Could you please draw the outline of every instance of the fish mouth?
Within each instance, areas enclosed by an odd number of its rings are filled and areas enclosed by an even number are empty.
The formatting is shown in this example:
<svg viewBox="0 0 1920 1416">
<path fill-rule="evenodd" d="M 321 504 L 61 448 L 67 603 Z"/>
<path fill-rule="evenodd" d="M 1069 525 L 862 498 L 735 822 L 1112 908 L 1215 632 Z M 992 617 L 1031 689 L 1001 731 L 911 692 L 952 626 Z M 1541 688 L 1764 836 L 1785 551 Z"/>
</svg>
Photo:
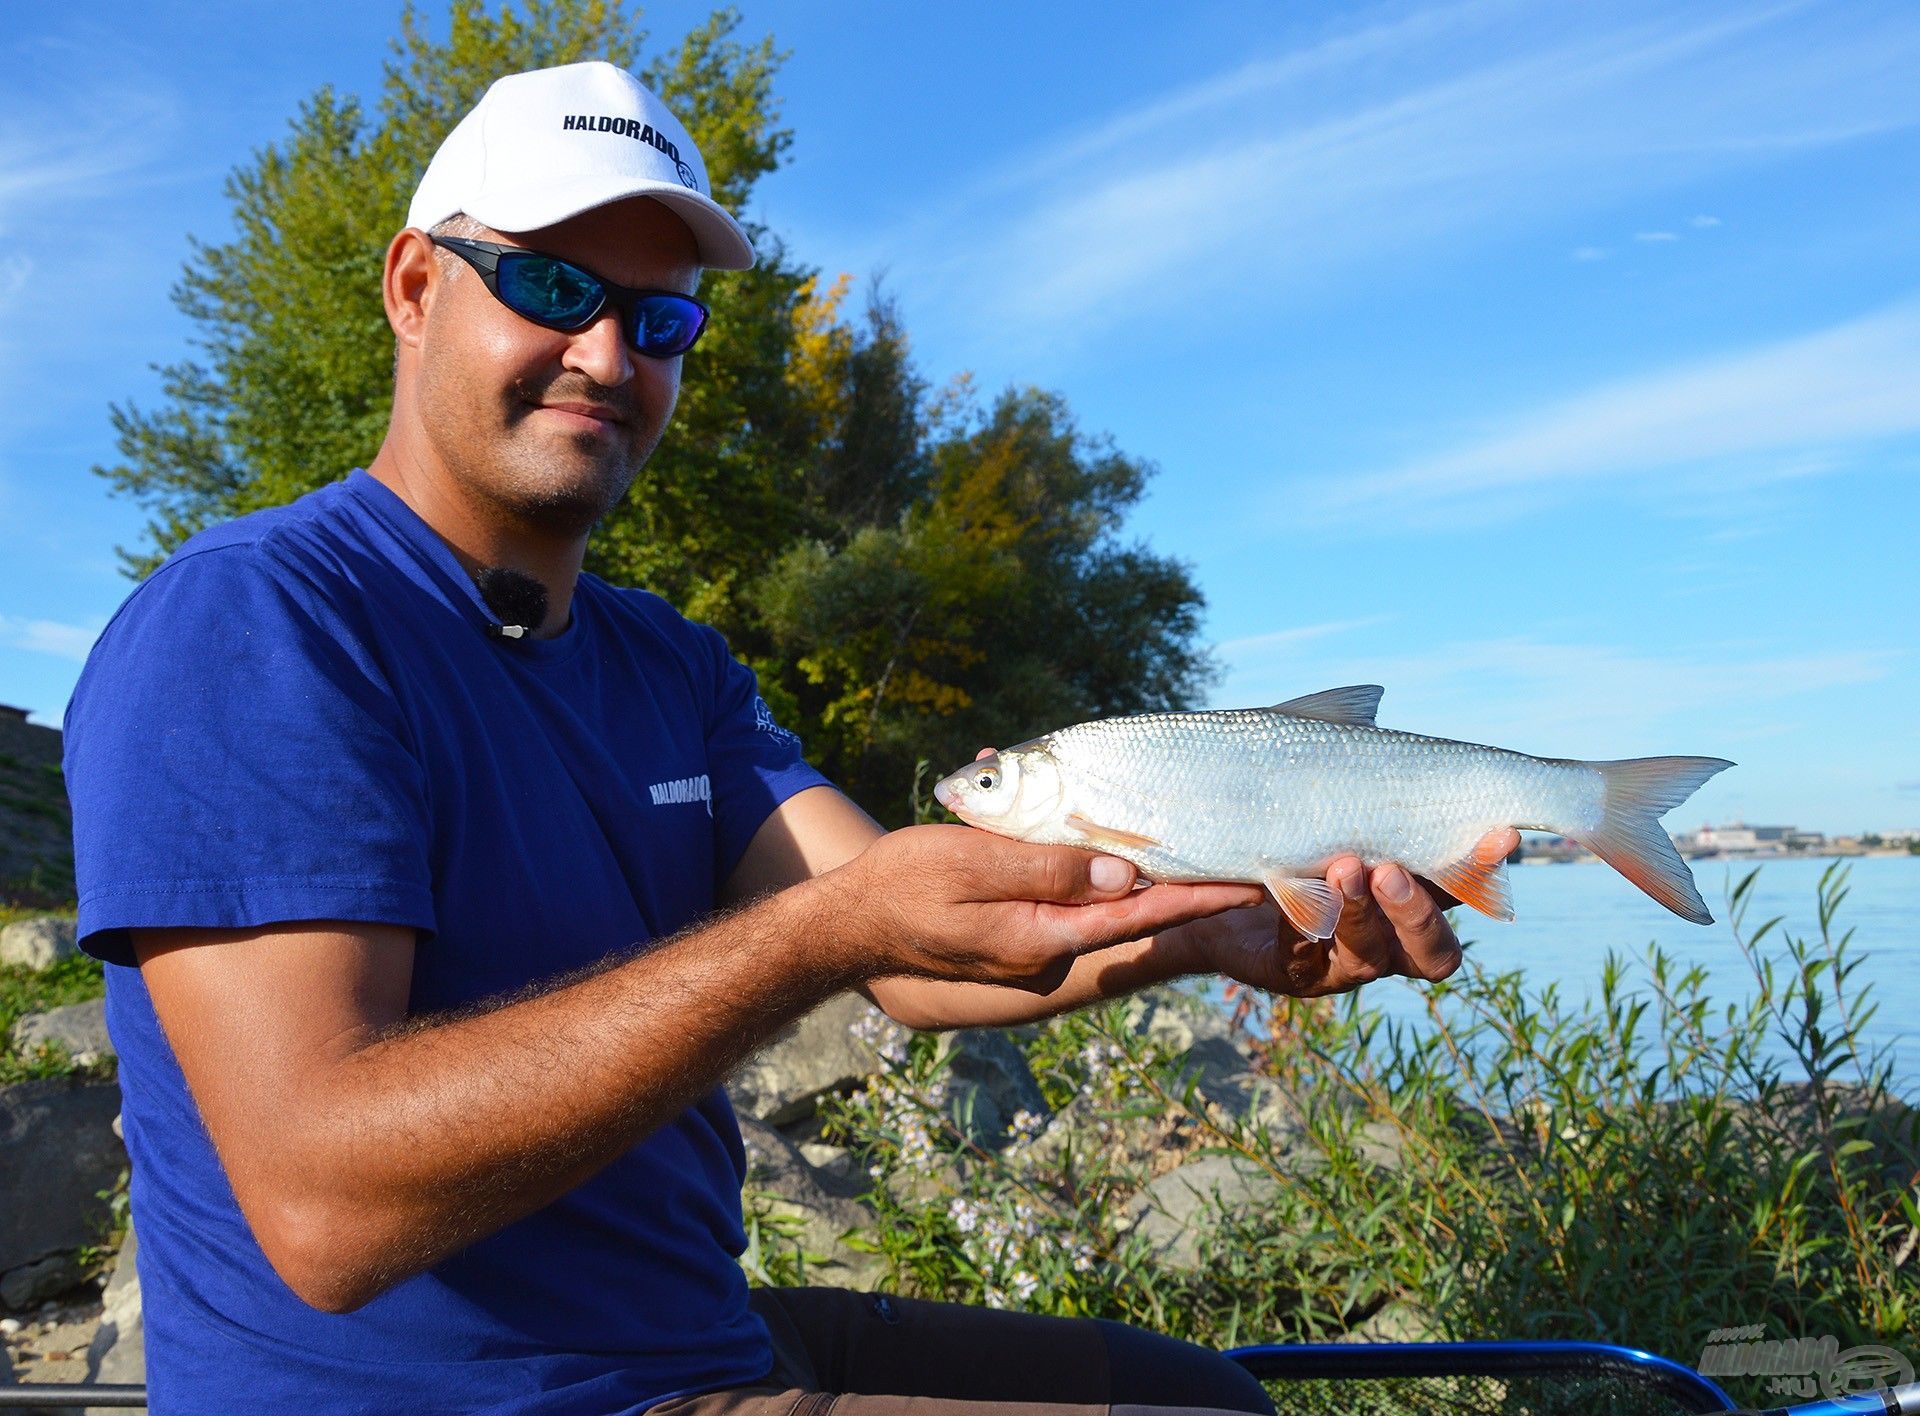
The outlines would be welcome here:
<svg viewBox="0 0 1920 1416">
<path fill-rule="evenodd" d="M 943 779 L 935 784 L 933 791 L 935 799 L 943 808 L 958 813 L 956 804 L 957 796 L 950 779 Z"/>
</svg>

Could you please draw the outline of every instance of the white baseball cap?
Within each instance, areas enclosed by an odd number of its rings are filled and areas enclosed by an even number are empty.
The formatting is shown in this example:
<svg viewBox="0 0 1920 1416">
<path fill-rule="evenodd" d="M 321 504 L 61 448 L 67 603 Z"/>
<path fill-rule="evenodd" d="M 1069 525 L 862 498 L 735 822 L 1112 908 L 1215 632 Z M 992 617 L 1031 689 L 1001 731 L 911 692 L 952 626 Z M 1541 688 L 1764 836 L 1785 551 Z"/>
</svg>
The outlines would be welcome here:
<svg viewBox="0 0 1920 1416">
<path fill-rule="evenodd" d="M 756 254 L 738 222 L 712 199 L 705 165 L 688 132 L 663 103 L 632 74 L 606 61 L 591 61 L 508 75 L 496 81 L 446 138 L 427 167 L 409 207 L 406 225 L 424 230 L 460 212 L 506 234 L 535 230 L 614 201 L 642 194 L 668 206 L 693 231 L 701 265 L 726 271 L 751 268 Z"/>
</svg>

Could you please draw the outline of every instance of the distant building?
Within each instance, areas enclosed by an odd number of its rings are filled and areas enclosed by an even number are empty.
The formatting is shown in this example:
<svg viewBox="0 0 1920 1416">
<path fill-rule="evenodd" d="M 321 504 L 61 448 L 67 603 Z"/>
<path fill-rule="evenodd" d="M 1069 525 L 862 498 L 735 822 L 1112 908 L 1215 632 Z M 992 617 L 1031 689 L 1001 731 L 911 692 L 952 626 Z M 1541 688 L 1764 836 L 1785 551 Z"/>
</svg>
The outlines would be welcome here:
<svg viewBox="0 0 1920 1416">
<path fill-rule="evenodd" d="M 1691 834 L 1674 837 L 1676 847 L 1684 854 L 1703 855 L 1775 855 L 1801 848 L 1795 841 L 1825 840 L 1816 833 L 1803 833 L 1791 826 L 1755 826 L 1735 822 L 1722 826 L 1704 825 Z"/>
<path fill-rule="evenodd" d="M 1553 861 L 1564 862 L 1590 858 L 1590 853 L 1577 843 L 1562 836 L 1548 833 L 1523 832 L 1521 845 L 1510 859 L 1525 862 Z"/>
</svg>

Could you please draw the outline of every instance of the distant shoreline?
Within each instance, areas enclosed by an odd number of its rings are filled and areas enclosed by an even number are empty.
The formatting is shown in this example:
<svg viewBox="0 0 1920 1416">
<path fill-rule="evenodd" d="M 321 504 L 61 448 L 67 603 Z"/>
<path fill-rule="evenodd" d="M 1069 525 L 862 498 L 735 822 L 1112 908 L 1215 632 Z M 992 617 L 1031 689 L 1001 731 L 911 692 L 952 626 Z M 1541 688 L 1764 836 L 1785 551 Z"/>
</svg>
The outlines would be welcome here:
<svg viewBox="0 0 1920 1416">
<path fill-rule="evenodd" d="M 1847 851 L 1803 851 L 1682 853 L 1687 863 L 1714 861 L 1766 862 L 1796 860 L 1826 860 L 1837 861 L 1867 858 L 1903 858 L 1920 861 L 1920 856 L 1907 850 L 1881 847 Z M 1532 853 L 1523 855 L 1517 863 L 1523 865 L 1548 865 L 1602 863 L 1596 855 L 1584 851 L 1576 853 Z"/>
</svg>

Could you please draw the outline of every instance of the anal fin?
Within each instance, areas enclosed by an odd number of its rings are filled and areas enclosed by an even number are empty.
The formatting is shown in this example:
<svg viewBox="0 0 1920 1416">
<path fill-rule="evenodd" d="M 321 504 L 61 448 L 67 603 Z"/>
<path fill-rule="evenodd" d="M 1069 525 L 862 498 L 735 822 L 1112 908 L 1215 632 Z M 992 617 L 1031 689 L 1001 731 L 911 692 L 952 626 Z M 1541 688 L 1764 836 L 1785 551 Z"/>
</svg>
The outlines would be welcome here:
<svg viewBox="0 0 1920 1416">
<path fill-rule="evenodd" d="M 1074 828 L 1091 841 L 1102 844 L 1140 849 L 1160 847 L 1163 843 L 1155 838 L 1121 829 L 1101 826 L 1075 811 L 1065 818 L 1066 824 Z"/>
<path fill-rule="evenodd" d="M 1496 920 L 1511 922 L 1515 916 L 1503 858 L 1486 863 L 1470 852 L 1466 857 L 1431 873 L 1432 881 L 1461 902 Z"/>
<path fill-rule="evenodd" d="M 1340 895 L 1322 879 L 1284 875 L 1276 871 L 1263 872 L 1263 881 L 1283 914 L 1300 933 L 1313 939 L 1326 939 L 1333 935 L 1342 907 Z"/>
</svg>

